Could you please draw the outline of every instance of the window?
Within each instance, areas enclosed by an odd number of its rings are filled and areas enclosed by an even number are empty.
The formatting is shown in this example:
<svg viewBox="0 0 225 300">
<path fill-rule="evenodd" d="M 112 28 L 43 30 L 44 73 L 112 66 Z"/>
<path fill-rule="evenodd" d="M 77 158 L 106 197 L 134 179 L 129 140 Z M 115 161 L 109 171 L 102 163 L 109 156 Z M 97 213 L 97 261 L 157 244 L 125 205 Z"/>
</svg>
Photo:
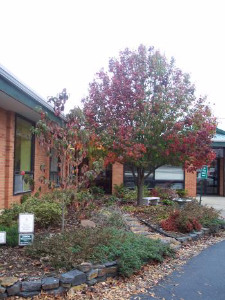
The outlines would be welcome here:
<svg viewBox="0 0 225 300">
<path fill-rule="evenodd" d="M 184 172 L 182 168 L 180 167 L 171 166 L 167 165 L 165 165 L 161 167 L 157 169 L 156 168 L 155 175 L 155 180 L 163 180 L 170 181 L 168 180 L 177 181 L 183 181 L 184 179 Z"/>
<path fill-rule="evenodd" d="M 56 186 L 59 186 L 59 169 L 58 162 L 59 164 L 59 159 L 58 157 L 55 149 L 53 149 L 51 150 L 50 165 L 50 181 L 54 182 Z"/>
<path fill-rule="evenodd" d="M 150 174 L 150 176 L 149 177 L 145 179 L 145 185 L 147 185 L 150 189 L 155 187 L 157 186 L 164 187 L 168 187 L 168 186 L 174 189 L 183 189 L 184 187 L 184 171 L 182 167 L 178 167 L 166 165 L 163 166 L 155 170 L 154 174 Z M 135 188 L 135 184 L 134 180 L 133 175 L 129 167 L 130 166 L 125 165 L 124 168 L 124 185 L 127 187 L 132 189 Z M 147 171 L 146 170 L 145 175 L 147 175 Z"/>
<path fill-rule="evenodd" d="M 33 153 L 34 145 L 34 138 L 30 130 L 33 123 L 30 122 L 22 117 L 16 116 L 15 123 L 15 137 L 14 170 L 14 194 L 22 193 L 27 192 L 32 190 L 34 173 L 33 171 L 34 165 L 34 157 Z"/>
</svg>

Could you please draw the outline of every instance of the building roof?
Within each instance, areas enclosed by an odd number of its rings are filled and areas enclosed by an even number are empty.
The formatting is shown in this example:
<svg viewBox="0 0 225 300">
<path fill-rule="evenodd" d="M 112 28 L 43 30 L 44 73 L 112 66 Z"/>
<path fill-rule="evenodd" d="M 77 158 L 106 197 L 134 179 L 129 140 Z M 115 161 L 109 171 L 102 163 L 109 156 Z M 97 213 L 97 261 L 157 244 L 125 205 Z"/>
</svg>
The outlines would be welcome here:
<svg viewBox="0 0 225 300">
<path fill-rule="evenodd" d="M 217 128 L 216 131 L 216 133 L 212 140 L 212 146 L 215 147 L 225 147 L 225 131 L 221 129 Z"/>
<path fill-rule="evenodd" d="M 19 102 L 30 109 L 35 110 L 36 107 L 41 106 L 43 110 L 45 110 L 48 114 L 51 120 L 58 121 L 62 118 L 55 116 L 53 108 L 47 101 L 35 92 L 29 87 L 20 80 L 4 67 L 0 64 L 0 91 L 2 91 L 5 95 L 9 96 L 7 101 L 9 101 L 9 97 Z"/>
</svg>

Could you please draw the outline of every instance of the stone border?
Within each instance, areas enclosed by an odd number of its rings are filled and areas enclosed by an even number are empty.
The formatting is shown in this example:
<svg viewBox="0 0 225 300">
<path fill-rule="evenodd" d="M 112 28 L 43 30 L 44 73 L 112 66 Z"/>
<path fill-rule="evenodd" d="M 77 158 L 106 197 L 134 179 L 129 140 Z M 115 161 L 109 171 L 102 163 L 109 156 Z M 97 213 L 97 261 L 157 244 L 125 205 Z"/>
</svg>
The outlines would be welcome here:
<svg viewBox="0 0 225 300">
<path fill-rule="evenodd" d="M 99 282 L 103 282 L 109 277 L 116 277 L 118 274 L 118 266 L 116 261 L 112 261 L 104 264 L 93 265 L 90 263 L 85 263 L 80 264 L 77 268 L 70 271 L 62 274 L 59 278 L 53 277 L 46 277 L 42 279 L 38 280 L 30 281 L 20 281 L 15 277 L 5 277 L 0 278 L 0 299 L 5 299 L 12 296 L 18 296 L 26 298 L 35 296 L 39 294 L 43 291 L 56 296 L 68 291 L 71 287 L 82 288 L 87 285 L 91 286 Z"/>
</svg>

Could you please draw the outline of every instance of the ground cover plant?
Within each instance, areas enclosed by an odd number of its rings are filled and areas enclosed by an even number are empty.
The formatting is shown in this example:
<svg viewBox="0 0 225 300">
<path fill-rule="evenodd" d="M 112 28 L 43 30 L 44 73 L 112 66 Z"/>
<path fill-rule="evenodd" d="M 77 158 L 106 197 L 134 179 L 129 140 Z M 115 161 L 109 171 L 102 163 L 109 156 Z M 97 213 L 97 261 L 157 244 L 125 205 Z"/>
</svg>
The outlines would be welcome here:
<svg viewBox="0 0 225 300">
<path fill-rule="evenodd" d="M 157 240 L 153 240 L 119 229 L 111 227 L 104 227 L 106 228 L 92 229 L 82 229 L 62 235 L 61 234 L 51 237 L 41 237 L 35 241 L 33 245 L 27 248 L 27 254 L 33 258 L 40 259 L 43 257 L 49 257 L 49 263 L 58 268 L 63 267 L 69 269 L 84 261 L 91 261 L 94 263 L 103 263 L 108 261 L 117 260 L 119 267 L 119 273 L 125 276 L 129 276 L 143 265 L 150 261 L 162 261 L 165 256 L 171 256 L 174 252 L 170 247 L 163 244 Z"/>
</svg>

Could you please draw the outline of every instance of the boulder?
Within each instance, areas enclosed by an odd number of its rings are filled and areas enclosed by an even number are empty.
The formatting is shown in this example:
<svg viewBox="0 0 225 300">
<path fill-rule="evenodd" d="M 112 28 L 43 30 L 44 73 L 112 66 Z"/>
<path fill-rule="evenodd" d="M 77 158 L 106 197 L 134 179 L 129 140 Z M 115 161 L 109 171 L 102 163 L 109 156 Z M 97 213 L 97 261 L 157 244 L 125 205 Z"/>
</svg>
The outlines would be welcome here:
<svg viewBox="0 0 225 300">
<path fill-rule="evenodd" d="M 96 225 L 93 221 L 89 220 L 81 220 L 81 226 L 91 228 L 95 228 L 96 226 Z"/>
</svg>

